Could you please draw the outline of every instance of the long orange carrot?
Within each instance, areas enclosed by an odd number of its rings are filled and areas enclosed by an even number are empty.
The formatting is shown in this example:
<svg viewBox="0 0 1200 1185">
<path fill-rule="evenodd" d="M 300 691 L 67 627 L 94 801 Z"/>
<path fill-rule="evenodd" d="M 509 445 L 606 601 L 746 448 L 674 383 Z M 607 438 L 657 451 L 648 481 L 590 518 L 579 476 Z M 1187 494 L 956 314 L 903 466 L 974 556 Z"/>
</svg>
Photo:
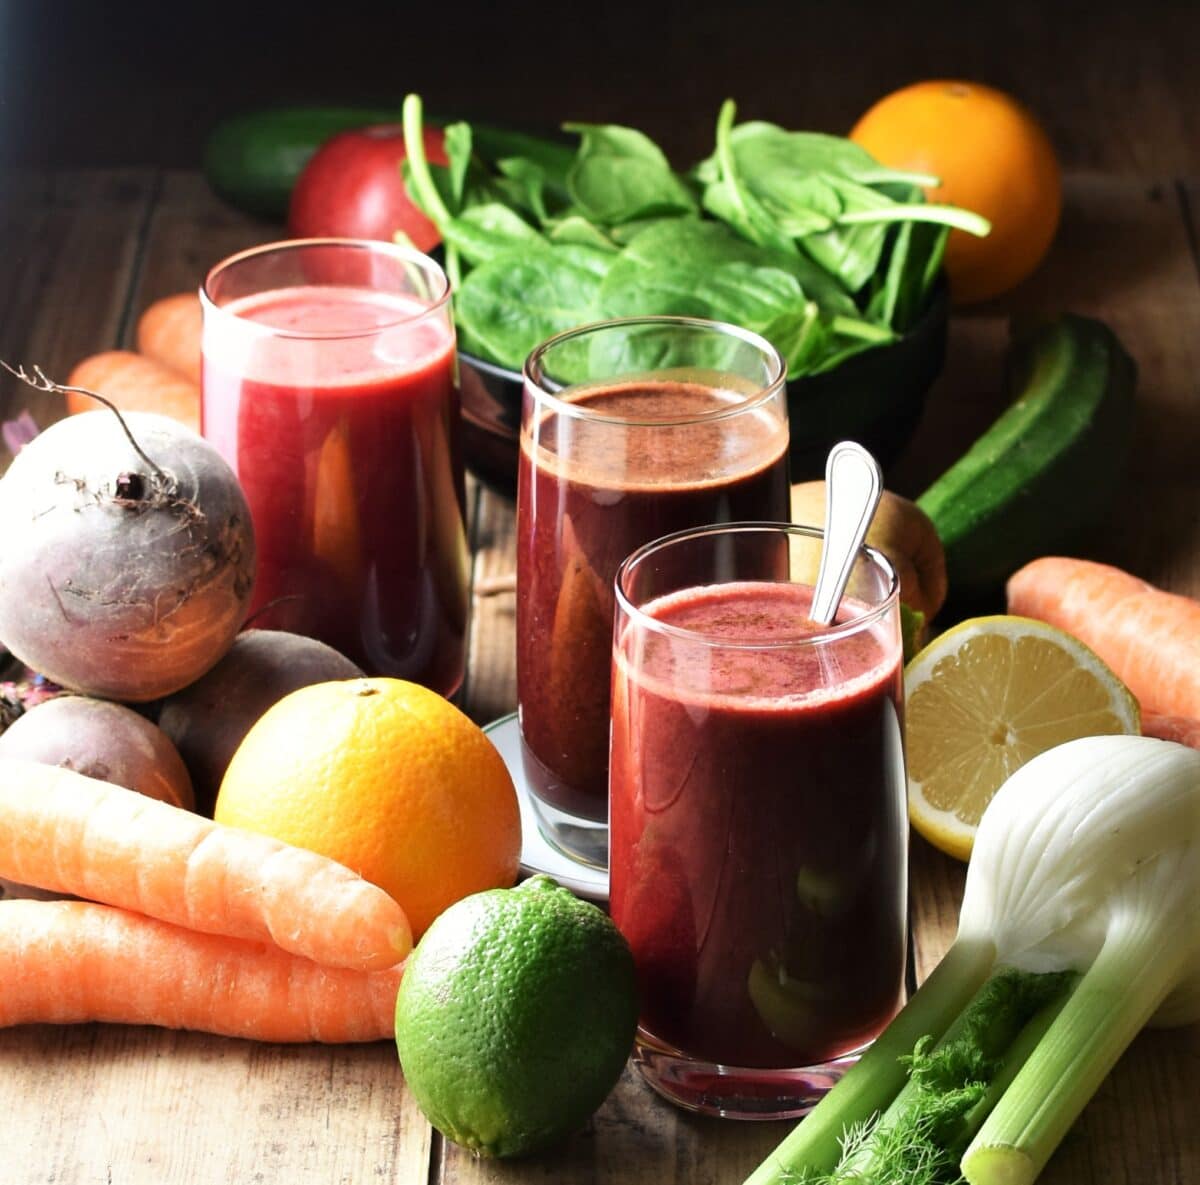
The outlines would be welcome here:
<svg viewBox="0 0 1200 1185">
<path fill-rule="evenodd" d="M 1185 596 L 1167 593 L 1115 567 L 1088 561 L 1047 556 L 1029 563 L 1010 578 L 1007 587 L 1009 613 L 1040 619 L 1064 630 L 1088 644 L 1121 678 L 1147 713 L 1200 719 L 1200 603 Z"/>
<path fill-rule="evenodd" d="M 371 970 L 394 965 L 412 950 L 411 930 L 405 912 L 389 895 L 340 864 L 309 851 L 221 824 L 125 789 L 87 778 L 70 770 L 13 759 L 0 759 L 0 877 L 129 909 L 201 932 L 274 943 L 284 950 L 327 966 Z"/>
<path fill-rule="evenodd" d="M 1151 713 L 1143 713 L 1141 723 L 1143 735 L 1176 742 L 1200 750 L 1200 719 L 1162 715 Z"/>
<path fill-rule="evenodd" d="M 78 363 L 69 376 L 66 385 L 82 388 L 103 395 L 123 411 L 150 411 L 173 417 L 199 432 L 200 416 L 200 387 L 184 376 L 155 360 L 129 351 L 113 350 L 90 356 Z M 67 411 L 72 414 L 93 410 L 100 406 L 96 401 L 76 392 L 68 392 L 66 399 Z"/>
<path fill-rule="evenodd" d="M 400 966 L 370 973 L 324 967 L 285 953 L 271 945 L 198 933 L 127 911 L 87 901 L 0 901 L 0 965 L 3 969 L 3 988 L 0 992 L 0 1025 L 106 1021 L 195 1030 L 271 1042 L 358 1042 L 386 1038 L 393 1032 L 395 1000 L 401 975 Z"/>
<path fill-rule="evenodd" d="M 202 315 L 200 301 L 196 292 L 190 291 L 162 298 L 146 308 L 139 319 L 136 329 L 136 345 L 139 353 L 175 370 L 198 386 L 200 382 Z"/>
</svg>

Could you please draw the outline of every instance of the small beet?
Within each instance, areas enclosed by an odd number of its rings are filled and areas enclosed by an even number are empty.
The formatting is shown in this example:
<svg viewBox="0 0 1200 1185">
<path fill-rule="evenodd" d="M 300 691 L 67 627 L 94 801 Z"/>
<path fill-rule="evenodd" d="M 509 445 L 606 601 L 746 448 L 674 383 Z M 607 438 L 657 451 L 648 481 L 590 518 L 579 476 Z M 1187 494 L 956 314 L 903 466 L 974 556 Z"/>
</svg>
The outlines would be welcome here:
<svg viewBox="0 0 1200 1185">
<path fill-rule="evenodd" d="M 0 737 L 0 758 L 16 758 L 69 768 L 88 777 L 126 787 L 152 798 L 189 810 L 194 806 L 191 779 L 179 752 L 162 730 L 130 707 L 87 697 L 64 695 L 46 701 L 24 712 Z"/>
<path fill-rule="evenodd" d="M 67 768 L 96 779 L 125 787 L 184 809 L 193 808 L 193 793 L 188 771 L 173 744 L 159 728 L 129 707 L 86 697 L 65 695 L 39 703 L 14 720 L 0 737 L 0 762 L 11 757 Z M 52 898 L 58 896 L 0 879 L 0 896 Z"/>
<path fill-rule="evenodd" d="M 191 774 L 196 796 L 196 808 L 201 814 L 211 815 L 222 779 L 232 756 L 251 727 L 273 704 L 295 690 L 317 683 L 362 677 L 363 671 L 336 650 L 312 638 L 278 630 L 253 629 L 240 633 L 223 659 L 201 679 L 164 700 L 158 719 L 160 728 L 175 743 Z"/>
</svg>

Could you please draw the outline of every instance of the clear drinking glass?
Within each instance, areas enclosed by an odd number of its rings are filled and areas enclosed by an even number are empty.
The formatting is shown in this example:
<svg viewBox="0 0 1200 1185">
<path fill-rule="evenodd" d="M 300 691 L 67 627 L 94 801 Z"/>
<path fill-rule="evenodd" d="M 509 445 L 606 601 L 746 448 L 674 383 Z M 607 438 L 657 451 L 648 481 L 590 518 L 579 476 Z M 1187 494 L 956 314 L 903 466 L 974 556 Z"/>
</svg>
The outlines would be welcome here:
<svg viewBox="0 0 1200 1185">
<path fill-rule="evenodd" d="M 373 673 L 415 680 L 449 696 L 462 684 L 469 589 L 455 348 L 448 281 L 436 262 L 412 250 L 383 242 L 315 239 L 276 243 L 237 254 L 214 267 L 203 284 L 202 421 L 204 434 L 233 466 L 247 495 L 257 539 L 258 565 L 251 615 L 257 626 L 285 629 L 324 640 Z"/>
<path fill-rule="evenodd" d="M 601 867 L 607 863 L 607 768 L 614 575 L 628 553 L 659 535 L 691 526 L 744 518 L 784 520 L 788 517 L 787 418 L 783 362 L 772 346 L 756 335 L 725 324 L 685 318 L 655 317 L 606 322 L 567 331 L 536 348 L 526 363 L 518 487 L 517 632 L 518 699 L 524 767 L 542 830 L 553 843 L 576 858 Z"/>
<path fill-rule="evenodd" d="M 655 541 L 629 557 L 618 572 L 612 691 L 610 870 L 611 915 L 633 947 L 643 1002 L 634 1061 L 654 1089 L 688 1109 L 735 1117 L 778 1118 L 804 1113 L 890 1020 L 901 1002 L 905 961 L 907 844 L 898 581 L 888 561 L 870 548 L 861 551 L 834 624 L 821 628 L 807 618 L 821 540 L 820 530 L 771 524 L 739 524 L 683 532 Z"/>
</svg>

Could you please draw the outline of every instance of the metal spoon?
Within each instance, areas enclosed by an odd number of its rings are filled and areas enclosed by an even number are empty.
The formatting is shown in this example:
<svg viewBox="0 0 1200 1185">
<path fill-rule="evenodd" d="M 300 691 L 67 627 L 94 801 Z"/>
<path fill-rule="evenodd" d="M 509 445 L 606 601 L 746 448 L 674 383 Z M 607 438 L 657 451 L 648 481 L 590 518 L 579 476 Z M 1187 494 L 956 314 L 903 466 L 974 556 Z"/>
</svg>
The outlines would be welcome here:
<svg viewBox="0 0 1200 1185">
<path fill-rule="evenodd" d="M 809 618 L 820 625 L 829 625 L 833 622 L 851 573 L 854 561 L 862 545 L 882 493 L 883 481 L 879 466 L 869 452 L 855 442 L 845 441 L 835 444 L 828 455 L 825 474 L 826 486 L 826 520 L 823 545 L 817 581 Z"/>
</svg>

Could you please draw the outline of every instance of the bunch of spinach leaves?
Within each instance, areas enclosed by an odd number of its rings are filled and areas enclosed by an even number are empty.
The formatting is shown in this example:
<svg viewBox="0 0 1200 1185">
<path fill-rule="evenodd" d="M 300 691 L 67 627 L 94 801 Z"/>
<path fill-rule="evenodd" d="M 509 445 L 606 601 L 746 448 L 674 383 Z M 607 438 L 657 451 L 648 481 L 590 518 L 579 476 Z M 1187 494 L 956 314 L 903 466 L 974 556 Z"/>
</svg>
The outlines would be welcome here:
<svg viewBox="0 0 1200 1185">
<path fill-rule="evenodd" d="M 447 270 L 456 289 L 455 318 L 463 350 L 515 370 L 537 344 L 561 330 L 610 317 L 658 314 L 693 315 L 732 323 L 765 335 L 786 359 L 790 379 L 827 370 L 854 354 L 893 340 L 907 331 L 925 310 L 938 275 L 949 228 L 987 234 L 987 221 L 965 210 L 924 202 L 921 189 L 936 179 L 884 168 L 854 142 L 833 136 L 789 131 L 761 121 L 734 126 L 735 104 L 726 100 L 718 119 L 714 153 L 685 174 L 676 173 L 659 147 L 638 130 L 612 125 L 566 124 L 580 139 L 576 148 L 521 135 L 477 144 L 470 125 L 460 122 L 445 128 L 446 167 L 429 165 L 423 149 L 421 99 L 411 94 L 405 101 L 406 181 L 411 197 L 437 225 L 443 238 Z"/>
</svg>

